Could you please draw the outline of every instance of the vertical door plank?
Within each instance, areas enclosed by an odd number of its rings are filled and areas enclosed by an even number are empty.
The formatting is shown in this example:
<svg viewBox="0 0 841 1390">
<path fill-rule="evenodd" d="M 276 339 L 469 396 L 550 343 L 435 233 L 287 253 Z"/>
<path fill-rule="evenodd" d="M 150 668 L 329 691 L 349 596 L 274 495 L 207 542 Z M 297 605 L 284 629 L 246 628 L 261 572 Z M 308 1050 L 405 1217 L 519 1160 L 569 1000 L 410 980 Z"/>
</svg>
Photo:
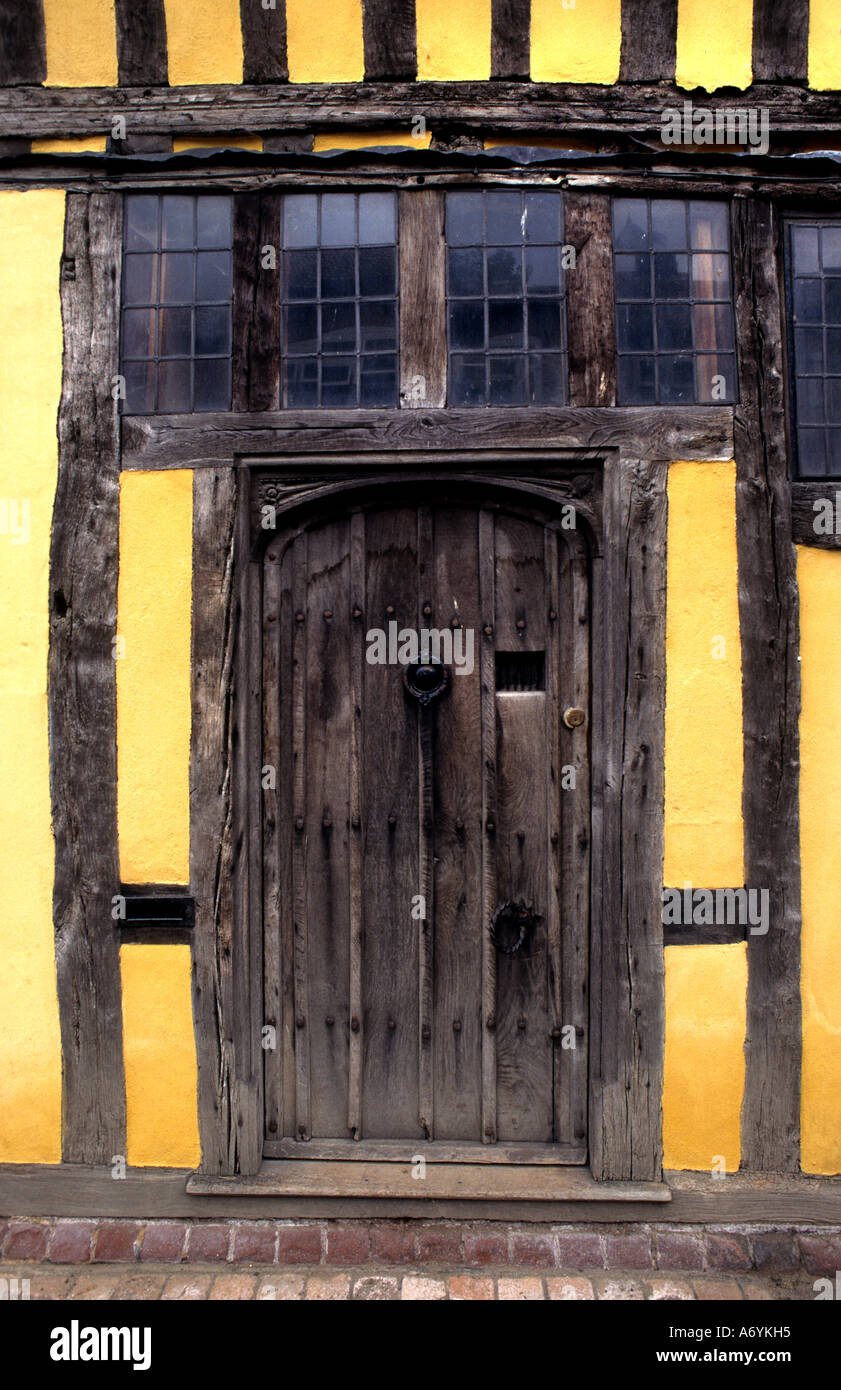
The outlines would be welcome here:
<svg viewBox="0 0 841 1390">
<path fill-rule="evenodd" d="M 297 833 L 294 822 L 293 640 L 295 631 L 293 601 L 293 566 L 294 542 L 284 543 L 280 564 L 279 622 L 281 643 L 281 662 L 279 688 L 277 692 L 279 744 L 278 784 L 282 813 L 277 848 L 281 1034 L 280 1032 L 282 1114 L 279 1118 L 281 1135 L 297 1138 L 296 1117 L 295 978 L 294 924 L 295 920 L 293 862 Z"/>
<path fill-rule="evenodd" d="M 362 986 L 363 874 L 362 803 L 364 793 L 362 777 L 363 735 L 362 715 L 363 701 L 365 613 L 366 607 L 365 578 L 366 558 L 365 513 L 356 510 L 350 520 L 350 593 L 349 604 L 351 628 L 350 651 L 351 711 L 349 781 L 349 799 L 350 819 L 348 867 L 349 881 L 349 1012 L 348 1127 L 353 1138 L 360 1138 L 362 1120 L 362 1045 L 361 1022 L 363 1015 Z"/>
<path fill-rule="evenodd" d="M 497 902 L 523 899 L 542 919 L 522 950 L 513 956 L 499 956 L 497 964 L 497 1009 L 498 1135 L 499 1139 L 551 1141 L 552 1135 L 552 1046 L 548 996 L 546 916 L 546 692 L 496 694 L 498 769 L 497 800 Z M 546 647 L 545 549 L 543 525 L 502 515 L 496 524 L 496 651 L 545 651 Z"/>
<path fill-rule="evenodd" d="M 307 867 L 309 840 L 316 830 L 306 819 L 307 646 L 308 636 L 306 628 L 308 569 L 308 537 L 305 533 L 297 536 L 293 544 L 292 573 L 292 643 L 293 819 L 294 823 L 292 876 L 293 880 L 294 1006 L 294 1041 L 296 1065 L 296 1137 L 307 1139 L 311 1137 L 310 1073 L 308 971 Z"/>
<path fill-rule="evenodd" d="M 584 709 L 588 722 L 571 730 L 559 719 L 561 767 L 569 770 L 560 790 L 554 789 L 554 804 L 560 804 L 562 861 L 561 902 L 562 944 L 561 1025 L 575 1028 L 575 1048 L 568 1047 L 565 1038 L 555 1044 L 556 1093 L 560 1082 L 561 1105 L 557 1113 L 558 1138 L 567 1143 L 581 1142 L 586 1136 L 587 1091 L 590 840 L 590 769 L 589 765 L 590 717 L 590 668 L 589 581 L 586 553 L 561 534 L 559 623 L 560 655 L 557 705 L 559 714 L 569 706 Z"/>
<path fill-rule="evenodd" d="M 279 910 L 279 792 L 283 785 L 279 782 L 281 729 L 279 725 L 281 674 L 281 571 L 271 542 L 264 563 L 263 590 L 262 708 L 263 732 L 261 779 L 262 787 L 264 980 L 263 1025 L 274 1030 L 274 1035 L 264 1039 L 264 1105 L 267 1137 L 272 1140 L 279 1138 L 282 1109 L 281 991 L 282 983 Z"/>
<path fill-rule="evenodd" d="M 423 916 L 417 922 L 419 974 L 418 1005 L 419 1093 L 419 1120 L 426 1137 L 432 1140 L 434 1132 L 433 1083 L 433 1010 L 434 926 L 436 922 L 434 871 L 434 790 L 435 778 L 434 733 L 437 712 L 435 708 L 417 706 L 418 799 L 418 847 L 419 859 L 418 892 L 423 901 Z M 423 593 L 433 574 L 433 515 L 429 506 L 419 506 L 417 514 L 418 575 L 416 617 L 419 632 L 425 626 Z M 421 660 L 426 653 L 418 653 Z"/>
<path fill-rule="evenodd" d="M 495 844 L 497 785 L 497 750 L 494 631 L 496 608 L 495 525 L 493 512 L 483 508 L 479 515 L 479 550 L 480 606 L 482 635 L 480 648 L 481 730 L 481 842 L 482 1038 L 482 1138 L 485 1143 L 495 1142 L 497 1137 L 497 952 L 489 938 L 489 922 L 496 905 L 497 878 Z"/>
<path fill-rule="evenodd" d="M 561 603 L 559 567 L 560 561 L 557 529 L 547 526 L 544 533 L 545 555 L 545 592 L 547 612 L 547 635 L 545 659 L 545 698 L 544 703 L 547 776 L 546 844 L 547 878 L 545 917 L 547 945 L 548 992 L 553 1056 L 553 1137 L 556 1141 L 570 1142 L 569 1099 L 565 1086 L 560 1054 L 562 1038 L 561 1031 L 565 1021 L 563 1009 L 563 980 L 567 961 L 562 946 L 562 896 L 566 891 L 561 818 L 561 714 L 564 685 L 569 683 L 570 668 L 561 652 L 559 638 Z"/>
<path fill-rule="evenodd" d="M 440 408 L 446 405 L 447 375 L 446 294 L 446 249 L 444 239 L 444 192 L 436 190 L 413 190 L 399 194 L 400 344 L 400 400 L 404 408 Z"/>
<path fill-rule="evenodd" d="M 462 624 L 461 633 L 473 633 L 474 670 L 469 674 L 452 672 L 448 691 L 435 705 L 436 804 L 435 809 L 435 1139 L 482 1140 L 482 1003 L 478 985 L 482 978 L 482 820 L 480 643 L 493 646 L 483 637 L 479 596 L 478 516 L 473 508 L 437 508 L 435 523 L 435 569 L 420 597 L 432 599 L 432 613 L 422 619 L 425 625 L 446 631 L 454 618 Z"/>
<path fill-rule="evenodd" d="M 363 757 L 367 789 L 364 814 L 365 878 L 363 897 L 364 947 L 363 992 L 363 1134 L 365 1138 L 424 1137 L 419 1120 L 418 1073 L 418 952 L 410 901 L 419 890 L 416 727 L 417 707 L 405 694 L 400 665 L 366 661 L 363 715 Z M 387 629 L 392 620 L 401 629 L 415 625 L 417 609 L 417 516 L 414 507 L 377 512 L 368 517 L 366 629 Z"/>
<path fill-rule="evenodd" d="M 307 838 L 307 962 L 309 1006 L 306 1012 L 311 1072 L 311 1132 L 314 1137 L 347 1136 L 349 1004 L 349 837 L 348 766 L 352 721 L 348 669 L 350 656 L 349 573 L 349 524 L 344 519 L 309 532 L 308 555 L 305 785 Z"/>
</svg>

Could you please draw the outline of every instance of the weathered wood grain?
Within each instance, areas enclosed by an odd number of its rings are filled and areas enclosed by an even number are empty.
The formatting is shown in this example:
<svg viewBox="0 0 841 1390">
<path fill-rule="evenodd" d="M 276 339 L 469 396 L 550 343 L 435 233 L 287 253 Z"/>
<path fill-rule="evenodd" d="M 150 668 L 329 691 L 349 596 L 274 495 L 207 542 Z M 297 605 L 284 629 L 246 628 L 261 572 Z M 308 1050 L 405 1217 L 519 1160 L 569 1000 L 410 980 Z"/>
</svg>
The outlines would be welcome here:
<svg viewBox="0 0 841 1390">
<path fill-rule="evenodd" d="M 195 900 L 193 972 L 193 1002 L 198 1056 L 198 1105 L 203 1171 L 211 1174 L 237 1172 L 235 1059 L 226 1020 L 231 1020 L 233 924 L 232 869 L 234 851 L 231 814 L 232 710 L 237 632 L 235 604 L 236 528 L 236 478 L 230 467 L 195 472 L 193 491 L 193 582 L 191 672 L 192 725 L 190 769 L 190 881 Z"/>
<path fill-rule="evenodd" d="M 254 132 L 337 128 L 411 127 L 413 119 L 423 115 L 429 125 L 454 123 L 461 131 L 509 130 L 513 133 L 539 130 L 555 134 L 601 132 L 612 137 L 621 132 L 659 131 L 663 106 L 681 105 L 686 93 L 670 83 L 550 84 L 494 80 L 486 82 L 368 82 L 357 84 L 219 84 L 175 88 L 121 89 L 116 100 L 113 89 L 27 88 L 26 92 L 0 90 L 0 136 L 38 137 L 99 133 L 115 112 L 125 114 L 129 127 L 141 133 L 184 134 L 239 131 Z M 841 110 L 833 93 L 814 92 L 770 82 L 753 84 L 743 99 L 767 108 L 774 132 L 828 132 L 841 130 Z M 704 105 L 711 110 L 732 108 L 732 92 L 705 93 Z"/>
<path fill-rule="evenodd" d="M 791 498 L 786 445 L 777 214 L 765 199 L 739 199 L 734 203 L 734 285 L 740 397 L 735 416 L 736 504 L 741 639 L 744 743 L 743 804 L 746 884 L 769 890 L 770 922 L 767 934 L 748 936 L 748 985 L 745 1089 L 742 1111 L 742 1167 L 758 1171 L 791 1172 L 799 1170 L 800 1068 L 801 1064 L 799 803 L 798 796 L 800 678 L 798 662 L 799 631 L 795 560 L 790 524 Z"/>
<path fill-rule="evenodd" d="M 111 899 L 119 890 L 116 781 L 116 687 L 113 643 L 116 635 L 119 514 L 119 426 L 110 383 L 119 369 L 119 250 L 122 234 L 122 200 L 115 195 L 68 195 L 61 277 L 61 306 L 64 337 L 63 383 L 58 422 L 59 457 L 50 551 L 50 639 L 48 669 L 51 792 L 55 858 L 53 902 L 58 998 L 63 1061 L 63 1160 L 69 1163 L 110 1163 L 114 1155 L 125 1154 L 125 1090 L 118 924 L 111 917 Z"/>
<path fill-rule="evenodd" d="M 118 72 L 118 82 L 121 87 L 141 87 L 166 85 L 168 80 L 167 39 L 164 0 L 116 0 L 116 25 Z"/>
<path fill-rule="evenodd" d="M 374 450 L 461 451 L 550 448 L 585 450 L 614 449 L 655 460 L 692 459 L 709 460 L 733 458 L 733 407 L 675 407 L 492 409 L 365 411 L 283 411 L 234 415 L 216 414 L 124 417 L 122 423 L 123 468 L 198 467 L 221 463 L 237 454 L 308 453 L 347 453 L 351 460 Z"/>
<path fill-rule="evenodd" d="M 622 31 L 619 82 L 624 83 L 672 81 L 675 74 L 678 0 L 622 0 L 621 13 Z"/>
<path fill-rule="evenodd" d="M 235 200 L 234 235 L 234 279 L 232 365 L 232 398 L 234 411 L 256 411 L 276 409 L 279 401 L 280 359 L 280 194 L 268 192 L 240 194 Z M 273 259 L 268 253 L 268 247 L 274 251 Z"/>
<path fill-rule="evenodd" d="M 531 0 L 492 0 L 491 57 L 491 78 L 516 78 L 527 80 L 530 72 L 530 38 Z"/>
<path fill-rule="evenodd" d="M 837 1179 L 792 1177 L 775 1179 L 738 1174 L 717 1178 L 673 1171 L 666 1174 L 667 1184 L 641 1189 L 622 1183 L 602 1183 L 578 1189 L 575 1200 L 564 1202 L 434 1202 L 423 1208 L 423 1215 L 459 1220 L 481 1218 L 503 1221 L 616 1223 L 630 1222 L 739 1224 L 753 1222 L 766 1226 L 841 1225 L 841 1185 Z M 331 1218 L 404 1218 L 418 1212 L 417 1203 L 379 1199 L 280 1198 L 263 1195 L 258 1203 L 229 1184 L 222 1194 L 198 1195 L 187 1169 L 129 1168 L 126 1180 L 114 1182 L 111 1167 L 80 1165 L 5 1165 L 0 1168 L 0 1215 L 27 1215 L 34 1209 L 44 1216 L 76 1216 L 135 1217 L 140 1210 L 148 1217 Z M 661 1200 L 664 1189 L 671 1200 Z"/>
<path fill-rule="evenodd" d="M 365 80 L 414 80 L 417 70 L 415 11 L 415 0 L 363 0 L 363 33 Z"/>
<path fill-rule="evenodd" d="M 666 464 L 610 459 L 605 467 L 605 559 L 595 569 L 595 623 L 602 636 L 594 646 L 593 880 L 590 1124 L 591 1169 L 597 1178 L 654 1180 L 660 1175 L 664 1016 L 662 936 L 663 788 L 665 681 L 665 618 Z"/>
<path fill-rule="evenodd" d="M 0 85 L 7 87 L 42 83 L 46 77 L 46 41 L 42 0 L 29 0 L 25 5 L 19 0 L 0 0 Z"/>
<path fill-rule="evenodd" d="M 784 6 L 777 0 L 753 0 L 753 39 L 752 58 L 754 82 L 766 82 L 805 81 L 807 75 L 809 16 L 809 0 L 788 0 Z"/>
<path fill-rule="evenodd" d="M 399 199 L 400 242 L 399 255 L 400 309 L 400 397 L 404 408 L 425 410 L 445 406 L 447 390 L 446 267 L 446 250 L 444 238 L 444 193 L 435 189 L 401 193 Z"/>
<path fill-rule="evenodd" d="M 829 549 L 841 549 L 841 532 L 833 531 L 828 534 L 815 531 L 816 512 L 814 503 L 830 501 L 834 515 L 838 508 L 838 495 L 841 491 L 841 478 L 828 477 L 825 481 L 792 481 L 791 516 L 792 538 L 795 543 Z"/>
<path fill-rule="evenodd" d="M 569 398 L 571 406 L 590 407 L 613 407 L 616 401 L 616 345 L 613 276 L 611 200 L 607 195 L 572 192 L 564 196 L 564 243 L 575 247 L 576 265 L 565 270 L 567 342 L 569 358 Z"/>
<path fill-rule="evenodd" d="M 287 36 L 286 9 L 284 0 L 278 0 L 273 8 L 265 8 L 259 0 L 240 0 L 240 10 L 243 47 L 243 79 L 245 84 L 283 82 L 288 81 Z"/>
</svg>

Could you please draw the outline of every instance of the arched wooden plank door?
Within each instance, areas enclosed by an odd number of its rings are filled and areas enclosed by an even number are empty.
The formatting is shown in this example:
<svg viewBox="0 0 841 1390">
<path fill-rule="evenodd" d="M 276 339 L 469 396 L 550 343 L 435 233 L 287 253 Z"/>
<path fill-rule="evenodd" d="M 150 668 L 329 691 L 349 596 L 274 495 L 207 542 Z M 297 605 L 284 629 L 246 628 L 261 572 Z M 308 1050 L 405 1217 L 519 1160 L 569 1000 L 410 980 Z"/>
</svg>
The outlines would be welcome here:
<svg viewBox="0 0 841 1390">
<path fill-rule="evenodd" d="M 589 600 L 586 546 L 559 513 L 515 496 L 503 504 L 440 497 L 437 493 L 400 493 L 300 525 L 268 547 L 263 571 L 263 747 L 264 777 L 264 922 L 265 1020 L 277 1033 L 276 1046 L 265 1051 L 266 1156 L 408 1158 L 421 1151 L 444 1160 L 584 1163 L 586 1152 L 590 804 L 589 771 Z M 405 633 L 425 630 L 455 638 L 446 691 L 426 705 L 411 693 L 395 655 L 413 656 Z M 584 722 L 568 728 L 563 713 L 584 710 Z M 525 905 L 496 917 L 505 902 Z"/>
</svg>

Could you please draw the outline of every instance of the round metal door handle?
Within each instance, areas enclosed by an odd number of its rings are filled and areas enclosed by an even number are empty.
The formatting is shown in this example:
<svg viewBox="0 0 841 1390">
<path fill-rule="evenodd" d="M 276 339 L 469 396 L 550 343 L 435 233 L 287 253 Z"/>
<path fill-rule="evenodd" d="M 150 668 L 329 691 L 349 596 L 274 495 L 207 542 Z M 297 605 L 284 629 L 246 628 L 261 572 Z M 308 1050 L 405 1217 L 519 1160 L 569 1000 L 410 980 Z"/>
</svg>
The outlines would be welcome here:
<svg viewBox="0 0 841 1390">
<path fill-rule="evenodd" d="M 530 933 L 540 919 L 531 907 L 520 900 L 516 902 L 507 901 L 499 905 L 492 916 L 489 926 L 489 935 L 492 943 L 500 954 L 513 955 L 522 949 Z"/>
<path fill-rule="evenodd" d="M 586 718 L 586 713 L 582 708 L 572 707 L 565 710 L 563 716 L 563 721 L 566 726 L 571 729 L 582 726 L 585 722 Z"/>
<path fill-rule="evenodd" d="M 403 668 L 403 681 L 407 692 L 423 706 L 427 706 L 445 693 L 449 684 L 449 672 L 447 666 L 429 662 L 409 665 Z"/>
</svg>

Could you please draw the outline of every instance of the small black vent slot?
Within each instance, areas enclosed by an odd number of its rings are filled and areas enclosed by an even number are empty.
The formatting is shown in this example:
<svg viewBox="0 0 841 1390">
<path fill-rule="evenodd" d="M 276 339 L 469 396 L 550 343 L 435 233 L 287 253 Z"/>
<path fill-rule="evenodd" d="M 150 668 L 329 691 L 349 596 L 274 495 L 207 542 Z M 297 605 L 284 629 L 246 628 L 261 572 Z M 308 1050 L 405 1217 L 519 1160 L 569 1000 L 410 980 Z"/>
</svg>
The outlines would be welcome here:
<svg viewBox="0 0 841 1390">
<path fill-rule="evenodd" d="M 521 693 L 540 691 L 545 690 L 545 655 L 543 651 L 524 651 L 506 652 L 496 651 L 496 692 Z"/>
<path fill-rule="evenodd" d="M 190 930 L 194 924 L 194 899 L 186 895 L 150 894 L 130 893 L 124 890 L 125 906 L 125 915 L 122 922 L 123 929 L 150 929 L 154 932 L 177 928 Z"/>
</svg>

